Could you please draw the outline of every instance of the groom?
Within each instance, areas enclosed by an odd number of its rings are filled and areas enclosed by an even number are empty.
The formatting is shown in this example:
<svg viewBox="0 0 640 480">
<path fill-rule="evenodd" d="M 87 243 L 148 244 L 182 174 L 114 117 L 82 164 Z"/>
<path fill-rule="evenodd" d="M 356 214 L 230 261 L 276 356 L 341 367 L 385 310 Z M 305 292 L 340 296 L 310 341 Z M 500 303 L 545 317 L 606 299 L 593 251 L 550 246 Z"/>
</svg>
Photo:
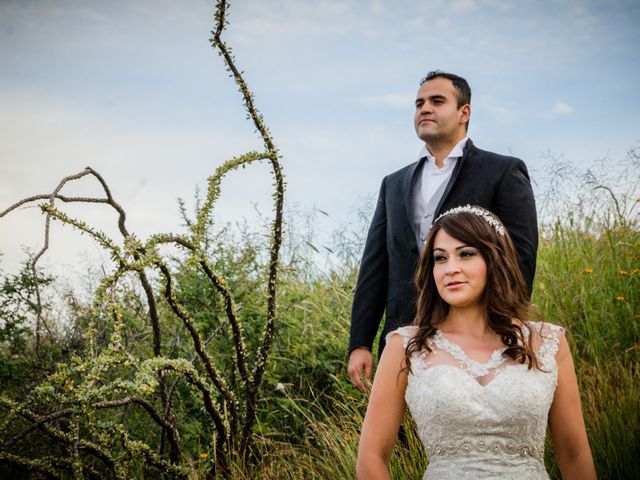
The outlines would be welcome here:
<svg viewBox="0 0 640 480">
<path fill-rule="evenodd" d="M 515 245 L 521 270 L 531 293 L 534 274 L 538 241 L 535 203 L 526 166 L 521 160 L 478 149 L 466 135 L 471 112 L 471 90 L 466 80 L 456 75 L 433 70 L 422 81 L 416 97 L 414 121 L 417 136 L 425 142 L 417 161 L 383 179 L 374 215 L 368 233 L 353 301 L 349 349 L 350 354 L 348 372 L 352 383 L 361 390 L 365 390 L 362 374 L 371 381 L 373 361 L 371 350 L 382 317 L 385 312 L 385 322 L 379 344 L 379 353 L 384 347 L 386 333 L 414 321 L 416 290 L 412 281 L 418 262 L 420 247 L 424 242 L 432 222 L 443 212 L 454 207 L 469 204 L 482 206 L 498 216 L 509 232 Z"/>
</svg>

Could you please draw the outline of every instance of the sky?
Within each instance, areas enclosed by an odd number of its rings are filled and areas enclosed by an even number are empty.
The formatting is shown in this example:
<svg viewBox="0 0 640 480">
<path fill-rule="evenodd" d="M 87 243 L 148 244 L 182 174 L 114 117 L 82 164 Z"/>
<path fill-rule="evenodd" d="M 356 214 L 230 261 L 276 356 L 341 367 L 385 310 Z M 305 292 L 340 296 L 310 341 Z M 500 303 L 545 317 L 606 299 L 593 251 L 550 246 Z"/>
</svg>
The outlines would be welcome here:
<svg viewBox="0 0 640 480">
<path fill-rule="evenodd" d="M 320 212 L 315 227 L 320 239 L 352 222 L 356 212 L 373 199 L 384 176 L 416 160 L 421 145 L 412 125 L 413 103 L 420 78 L 434 68 L 456 73 L 468 79 L 473 93 L 469 135 L 480 148 L 521 157 L 529 167 L 536 192 L 542 190 L 549 158 L 560 158 L 586 166 L 601 159 L 623 163 L 628 149 L 640 146 L 640 54 L 640 3 L 636 0 L 467 0 L 375 1 L 247 0 L 231 2 L 228 28 L 222 37 L 231 47 L 280 150 L 287 183 L 286 211 Z M 214 24 L 212 1 L 126 0 L 0 0 L 0 211 L 24 197 L 53 191 L 59 180 L 90 165 L 104 176 L 117 200 L 127 211 L 129 229 L 143 239 L 153 233 L 182 231 L 176 198 L 184 198 L 192 206 L 195 189 L 206 189 L 206 179 L 224 160 L 262 146 L 242 107 L 240 94 L 208 40 Z M 215 220 L 259 222 L 256 210 L 269 217 L 272 179 L 265 163 L 230 174 L 224 181 Z M 0 220 L 0 270 L 14 272 L 27 251 L 42 246 L 43 219 L 36 207 L 17 211 Z M 51 249 L 44 261 L 66 276 L 99 258 L 98 248 L 70 228 L 54 224 Z M 115 237 L 116 217 L 100 206 L 63 207 Z M 85 180 L 65 190 L 66 194 L 98 195 L 97 182 Z"/>
</svg>

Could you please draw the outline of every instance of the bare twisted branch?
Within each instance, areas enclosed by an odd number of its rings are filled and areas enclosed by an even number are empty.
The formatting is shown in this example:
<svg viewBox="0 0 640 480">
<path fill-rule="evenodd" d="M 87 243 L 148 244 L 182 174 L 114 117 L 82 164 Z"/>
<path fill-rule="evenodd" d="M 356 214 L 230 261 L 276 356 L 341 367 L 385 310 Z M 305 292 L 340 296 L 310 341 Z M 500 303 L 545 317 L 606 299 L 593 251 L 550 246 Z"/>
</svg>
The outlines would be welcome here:
<svg viewBox="0 0 640 480">
<path fill-rule="evenodd" d="M 216 24 L 210 40 L 212 47 L 218 50 L 241 93 L 244 105 L 257 130 L 260 134 L 266 147 L 274 175 L 276 191 L 274 195 L 274 203 L 275 215 L 272 227 L 272 237 L 271 241 L 267 291 L 268 296 L 267 307 L 267 320 L 258 352 L 252 381 L 245 398 L 246 412 L 241 441 L 241 452 L 245 457 L 248 452 L 252 429 L 255 422 L 258 391 L 266 366 L 266 362 L 272 343 L 275 329 L 276 307 L 276 289 L 279 260 L 279 255 L 282 239 L 283 211 L 285 184 L 278 157 L 278 151 L 274 143 L 270 132 L 264 123 L 264 119 L 255 106 L 254 97 L 241 73 L 237 68 L 230 47 L 220 38 L 227 24 L 227 15 L 228 5 L 226 0 L 218 0 L 215 18 Z"/>
</svg>

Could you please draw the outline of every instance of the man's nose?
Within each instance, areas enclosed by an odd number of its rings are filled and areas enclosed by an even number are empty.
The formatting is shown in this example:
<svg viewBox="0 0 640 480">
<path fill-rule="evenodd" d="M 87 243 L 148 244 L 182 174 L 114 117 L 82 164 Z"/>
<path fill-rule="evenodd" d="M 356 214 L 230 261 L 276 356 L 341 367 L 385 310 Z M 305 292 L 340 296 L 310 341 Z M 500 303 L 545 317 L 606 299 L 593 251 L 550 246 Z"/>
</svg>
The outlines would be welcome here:
<svg viewBox="0 0 640 480">
<path fill-rule="evenodd" d="M 433 109 L 432 110 L 432 105 L 428 102 L 426 102 L 421 106 L 420 113 L 423 114 L 431 113 Z"/>
</svg>

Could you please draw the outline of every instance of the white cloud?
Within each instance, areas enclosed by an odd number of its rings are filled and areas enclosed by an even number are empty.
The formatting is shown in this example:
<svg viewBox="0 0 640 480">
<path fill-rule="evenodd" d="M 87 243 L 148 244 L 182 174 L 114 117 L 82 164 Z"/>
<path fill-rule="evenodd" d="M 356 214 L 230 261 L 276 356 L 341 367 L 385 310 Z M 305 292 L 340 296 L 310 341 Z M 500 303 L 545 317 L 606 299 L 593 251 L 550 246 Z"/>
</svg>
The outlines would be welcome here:
<svg viewBox="0 0 640 480">
<path fill-rule="evenodd" d="M 518 119 L 517 113 L 507 106 L 501 104 L 492 97 L 487 95 L 479 95 L 477 102 L 478 109 L 485 110 L 495 120 L 502 123 L 510 123 Z M 473 121 L 473 113 L 472 115 L 472 123 Z"/>
<path fill-rule="evenodd" d="M 280 0 L 276 2 L 266 2 L 237 5 L 243 10 L 233 22 L 229 32 L 235 40 L 239 40 L 247 43 L 262 41 L 266 38 L 287 38 L 293 36 L 316 34 L 343 34 L 351 32 L 355 26 L 359 24 L 358 19 L 348 3 L 336 1 L 304 2 L 297 0 Z"/>
<path fill-rule="evenodd" d="M 441 28 L 445 29 L 449 27 L 450 23 L 449 19 L 445 18 L 439 18 L 438 20 L 437 18 L 436 25 L 440 28 Z"/>
<path fill-rule="evenodd" d="M 509 123 L 515 120 L 517 117 L 516 113 L 507 108 L 503 106 L 497 105 L 491 105 L 487 107 L 488 111 L 494 119 L 505 123 Z"/>
<path fill-rule="evenodd" d="M 505 12 L 513 10 L 515 7 L 513 3 L 505 0 L 481 0 L 482 7 L 490 7 L 499 12 Z"/>
<path fill-rule="evenodd" d="M 360 103 L 370 106 L 383 106 L 398 109 L 404 109 L 411 108 L 415 99 L 415 92 L 403 92 L 401 93 L 392 93 L 374 96 L 368 96 L 359 98 Z"/>
<path fill-rule="evenodd" d="M 384 4 L 382 0 L 374 0 L 371 4 L 370 9 L 371 13 L 375 15 L 379 15 L 383 13 L 384 11 Z"/>
<path fill-rule="evenodd" d="M 455 12 L 462 12 L 471 10 L 475 8 L 476 4 L 475 5 L 475 0 L 455 0 L 451 5 L 451 10 Z"/>
<path fill-rule="evenodd" d="M 404 21 L 403 24 L 406 28 L 415 30 L 417 29 L 421 29 L 423 28 L 425 24 L 422 18 L 416 17 Z"/>
<path fill-rule="evenodd" d="M 554 114 L 561 115 L 569 115 L 574 113 L 575 109 L 566 103 L 561 101 L 557 101 L 554 105 L 552 110 Z"/>
</svg>

